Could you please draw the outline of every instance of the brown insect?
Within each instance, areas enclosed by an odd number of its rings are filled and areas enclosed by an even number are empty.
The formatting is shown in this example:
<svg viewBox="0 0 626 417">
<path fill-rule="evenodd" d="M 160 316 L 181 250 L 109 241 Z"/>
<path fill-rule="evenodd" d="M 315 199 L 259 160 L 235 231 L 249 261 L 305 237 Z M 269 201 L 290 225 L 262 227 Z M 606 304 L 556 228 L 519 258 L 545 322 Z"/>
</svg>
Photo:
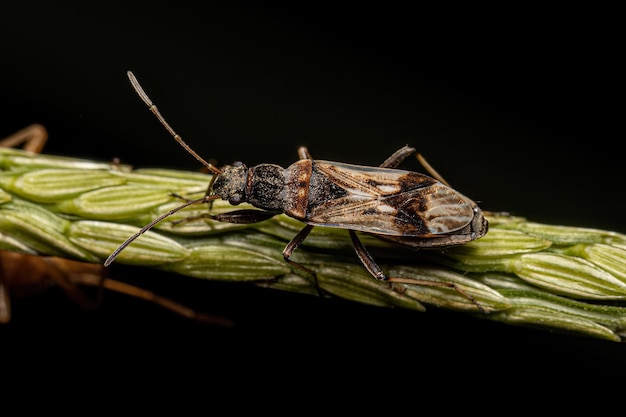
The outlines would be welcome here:
<svg viewBox="0 0 626 417">
<path fill-rule="evenodd" d="M 12 297 L 18 298 L 44 291 L 53 286 L 61 287 L 69 297 L 85 310 L 92 310 L 100 306 L 100 297 L 89 297 L 81 287 L 96 287 L 117 292 L 148 301 L 186 318 L 220 326 L 233 326 L 231 320 L 217 316 L 199 313 L 177 302 L 142 288 L 109 278 L 107 274 L 108 270 L 101 263 L 89 263 L 52 256 L 43 256 L 0 250 L 0 323 L 8 323 L 11 317 L 10 301 Z M 42 125 L 33 124 L 0 141 L 0 146 L 11 147 L 22 145 L 25 150 L 38 153 L 43 149 L 48 137 L 46 129 Z"/>
<path fill-rule="evenodd" d="M 283 213 L 307 225 L 288 243 L 283 252 L 285 261 L 315 276 L 315 272 L 290 259 L 293 252 L 305 239 L 315 226 L 347 229 L 358 257 L 372 276 L 381 280 L 453 288 L 476 304 L 482 310 L 481 306 L 470 296 L 453 284 L 414 279 L 393 278 L 386 275 L 361 242 L 356 232 L 363 232 L 398 245 L 418 249 L 447 247 L 466 243 L 482 237 L 488 231 L 488 222 L 475 202 L 450 187 L 425 163 L 426 169 L 439 180 L 426 175 L 397 168 L 406 158 L 415 153 L 415 149 L 406 146 L 398 150 L 378 167 L 364 166 L 313 159 L 305 146 L 298 149 L 299 160 L 287 168 L 272 164 L 262 164 L 247 168 L 241 161 L 220 169 L 207 162 L 188 146 L 163 118 L 130 70 L 128 74 L 131 83 L 140 97 L 178 143 L 207 168 L 213 175 L 205 197 L 190 201 L 156 219 L 126 241 L 107 258 L 105 265 L 110 265 L 119 253 L 136 238 L 165 218 L 187 206 L 222 199 L 234 205 L 246 202 L 259 209 L 243 209 L 221 214 L 205 214 L 208 218 L 222 222 L 247 224 L 262 221 Z"/>
</svg>

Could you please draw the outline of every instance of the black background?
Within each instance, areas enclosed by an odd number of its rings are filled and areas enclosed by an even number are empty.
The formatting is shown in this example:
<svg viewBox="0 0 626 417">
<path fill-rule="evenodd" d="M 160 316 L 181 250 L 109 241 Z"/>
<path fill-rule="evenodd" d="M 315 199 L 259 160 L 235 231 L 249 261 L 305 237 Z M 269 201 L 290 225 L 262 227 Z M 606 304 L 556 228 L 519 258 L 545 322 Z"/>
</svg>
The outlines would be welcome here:
<svg viewBox="0 0 626 417">
<path fill-rule="evenodd" d="M 614 103 L 622 101 L 618 41 L 609 10 L 446 10 L 392 5 L 358 6 L 267 2 L 195 3 L 185 1 L 135 4 L 90 1 L 75 4 L 34 2 L 2 7 L 0 31 L 0 138 L 36 121 L 48 127 L 50 136 L 45 152 L 108 161 L 115 157 L 138 167 L 200 168 L 197 162 L 178 147 L 135 95 L 125 75 L 132 69 L 168 121 L 199 154 L 225 164 L 239 159 L 250 165 L 268 161 L 286 166 L 295 160 L 297 147 L 306 144 L 315 158 L 376 165 L 404 144 L 412 144 L 457 188 L 489 210 L 505 210 L 539 222 L 593 227 L 625 232 L 622 159 L 620 148 L 622 114 Z M 233 317 L 238 326 L 227 330 L 189 322 L 142 301 L 107 293 L 103 309 L 95 314 L 82 311 L 57 290 L 14 303 L 12 323 L 0 329 L 0 345 L 30 371 L 51 362 L 88 374 L 109 371 L 151 375 L 166 386 L 175 382 L 158 375 L 161 371 L 190 370 L 208 381 L 232 373 L 244 384 L 278 375 L 281 385 L 316 378 L 345 381 L 374 391 L 405 376 L 421 380 L 452 376 L 473 386 L 528 374 L 555 377 L 568 370 L 583 375 L 616 375 L 626 369 L 623 345 L 498 324 L 432 308 L 426 313 L 384 310 L 335 299 L 326 300 L 233 285 L 205 282 L 138 269 L 118 267 L 115 276 L 147 286 L 202 311 Z"/>
</svg>

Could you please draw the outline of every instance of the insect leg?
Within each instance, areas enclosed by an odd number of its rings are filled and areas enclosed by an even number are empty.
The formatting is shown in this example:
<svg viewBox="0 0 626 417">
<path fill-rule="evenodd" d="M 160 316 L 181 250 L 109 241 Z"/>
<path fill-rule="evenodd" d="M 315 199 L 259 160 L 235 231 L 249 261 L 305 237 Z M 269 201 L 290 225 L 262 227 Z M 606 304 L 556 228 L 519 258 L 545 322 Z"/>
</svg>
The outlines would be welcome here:
<svg viewBox="0 0 626 417">
<path fill-rule="evenodd" d="M 385 168 L 395 168 L 401 164 L 407 157 L 414 153 L 415 153 L 415 149 L 407 146 L 405 146 L 393 154 L 379 166 Z M 416 157 L 420 163 L 429 174 L 434 178 L 446 185 L 450 187 L 450 184 L 432 167 L 421 154 L 417 154 Z"/>
<path fill-rule="evenodd" d="M 469 294 L 460 288 L 455 283 L 447 282 L 443 282 L 411 278 L 396 278 L 387 276 L 369 253 L 358 237 L 355 231 L 349 230 L 350 236 L 357 255 L 365 267 L 372 276 L 380 280 L 386 281 L 392 284 L 395 283 L 404 283 L 425 286 L 429 286 L 449 288 L 457 292 L 472 302 L 480 311 L 484 313 L 483 307 Z"/>
<path fill-rule="evenodd" d="M 291 255 L 306 238 L 309 234 L 313 227 L 312 225 L 307 225 L 298 232 L 294 238 L 287 244 L 283 251 L 283 256 L 285 261 L 294 266 L 314 276 L 316 275 L 314 271 L 290 259 Z"/>
<path fill-rule="evenodd" d="M 303 265 L 292 260 L 290 258 L 293 253 L 306 238 L 314 227 L 311 225 L 306 225 L 286 246 L 283 251 L 283 256 L 285 261 L 291 265 L 296 267 L 305 272 L 313 277 L 315 286 L 319 294 L 321 294 L 321 290 L 318 285 L 317 275 L 315 271 L 308 268 Z"/>
<path fill-rule="evenodd" d="M 387 277 L 359 239 L 354 230 L 349 230 L 350 236 L 357 255 L 365 267 L 372 276 L 378 279 L 387 281 L 391 283 L 405 283 L 426 286 L 446 287 L 454 290 L 475 304 L 480 311 L 484 312 L 483 307 L 470 295 L 453 283 L 449 282 L 442 282 L 410 278 L 394 278 Z M 395 168 L 408 157 L 415 152 L 414 148 L 404 146 L 389 157 L 380 166 L 384 168 Z M 432 176 L 447 185 L 447 183 L 425 160 L 422 156 L 418 154 L 418 159 L 424 167 Z"/>
<path fill-rule="evenodd" d="M 388 278 L 364 246 L 356 234 L 356 232 L 352 230 L 348 230 L 355 250 L 357 255 L 361 261 L 364 266 L 373 277 L 379 280 L 387 281 Z"/>
<path fill-rule="evenodd" d="M 210 210 L 212 206 L 213 200 L 209 201 L 209 213 L 203 213 L 198 215 L 192 216 L 188 216 L 184 218 L 172 221 L 171 223 L 175 225 L 203 219 L 207 219 L 211 217 Z M 176 193 L 170 193 L 170 196 L 181 200 L 187 203 L 191 203 L 193 200 Z M 209 191 L 205 192 L 205 196 L 209 196 Z"/>
<path fill-rule="evenodd" d="M 476 306 L 481 313 L 485 313 L 486 312 L 480 303 L 473 297 L 454 283 L 448 282 L 443 282 L 426 280 L 411 278 L 393 278 L 388 278 L 389 283 L 403 283 L 415 285 L 427 286 L 442 287 L 451 289 L 457 292 L 461 295 L 466 298 Z"/>
<path fill-rule="evenodd" d="M 438 180 L 450 188 L 450 184 L 431 166 L 421 154 L 417 154 L 416 156 L 418 160 L 420 163 L 432 177 Z"/>
<path fill-rule="evenodd" d="M 380 167 L 385 168 L 395 168 L 401 164 L 406 158 L 415 153 L 415 149 L 408 146 L 404 146 L 404 147 L 400 149 L 395 152 L 380 165 Z"/>
</svg>

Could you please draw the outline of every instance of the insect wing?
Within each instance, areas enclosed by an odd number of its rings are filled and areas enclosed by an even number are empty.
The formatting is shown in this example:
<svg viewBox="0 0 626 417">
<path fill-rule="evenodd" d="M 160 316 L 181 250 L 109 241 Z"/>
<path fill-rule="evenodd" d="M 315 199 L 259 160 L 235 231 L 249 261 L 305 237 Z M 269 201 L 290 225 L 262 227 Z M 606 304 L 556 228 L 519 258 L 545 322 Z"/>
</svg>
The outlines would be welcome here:
<svg viewBox="0 0 626 417">
<path fill-rule="evenodd" d="M 311 224 L 343 228 L 383 235 L 417 237 L 427 237 L 450 233 L 465 227 L 473 220 L 475 214 L 473 202 L 454 190 L 428 176 L 414 172 L 395 169 L 361 166 L 334 162 L 314 160 L 312 169 L 307 222 Z"/>
<path fill-rule="evenodd" d="M 420 237 L 406 236 L 396 236 L 377 234 L 371 234 L 376 238 L 390 242 L 399 245 L 409 247 L 416 249 L 437 248 L 453 246 L 468 243 L 485 235 L 488 230 L 488 222 L 480 210 L 476 208 L 474 219 L 467 225 L 463 228 L 447 234 L 424 236 Z"/>
</svg>

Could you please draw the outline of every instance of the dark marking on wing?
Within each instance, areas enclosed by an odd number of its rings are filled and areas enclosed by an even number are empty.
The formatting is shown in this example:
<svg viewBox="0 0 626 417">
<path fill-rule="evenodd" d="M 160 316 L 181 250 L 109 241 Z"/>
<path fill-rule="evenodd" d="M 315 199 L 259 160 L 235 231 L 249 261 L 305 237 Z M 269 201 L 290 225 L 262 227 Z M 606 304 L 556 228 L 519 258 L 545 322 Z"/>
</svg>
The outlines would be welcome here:
<svg viewBox="0 0 626 417">
<path fill-rule="evenodd" d="M 306 223 L 343 228 L 393 236 L 431 236 L 453 232 L 466 226 L 474 217 L 473 202 L 454 190 L 425 175 L 402 170 L 360 166 L 333 162 L 314 161 L 311 179 L 312 186 L 308 204 Z"/>
</svg>

